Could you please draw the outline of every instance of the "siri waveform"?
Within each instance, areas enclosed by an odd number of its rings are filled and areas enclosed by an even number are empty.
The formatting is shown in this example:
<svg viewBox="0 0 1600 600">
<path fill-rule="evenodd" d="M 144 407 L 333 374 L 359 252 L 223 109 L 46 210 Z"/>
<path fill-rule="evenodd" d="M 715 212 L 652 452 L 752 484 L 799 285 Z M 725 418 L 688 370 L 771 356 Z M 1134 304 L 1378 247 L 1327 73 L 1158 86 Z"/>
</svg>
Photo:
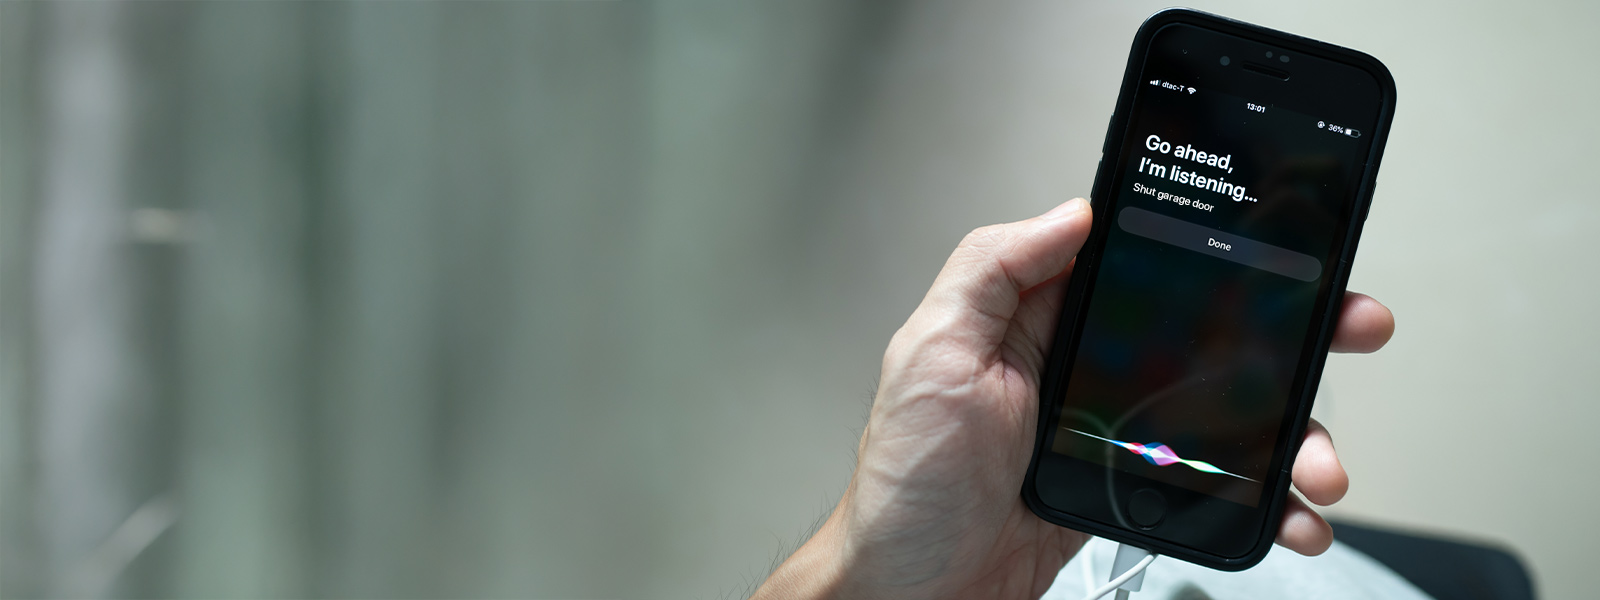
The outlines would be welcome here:
<svg viewBox="0 0 1600 600">
<path fill-rule="evenodd" d="M 1148 463 L 1158 466 L 1168 466 L 1174 464 L 1182 464 L 1202 472 L 1225 475 L 1254 482 L 1256 480 L 1225 471 L 1207 462 L 1180 458 L 1173 450 L 1164 444 L 1146 444 L 1127 442 L 1106 438 L 1069 428 L 1062 428 L 1075 433 L 1106 442 L 1123 448 L 1140 456 Z"/>
</svg>

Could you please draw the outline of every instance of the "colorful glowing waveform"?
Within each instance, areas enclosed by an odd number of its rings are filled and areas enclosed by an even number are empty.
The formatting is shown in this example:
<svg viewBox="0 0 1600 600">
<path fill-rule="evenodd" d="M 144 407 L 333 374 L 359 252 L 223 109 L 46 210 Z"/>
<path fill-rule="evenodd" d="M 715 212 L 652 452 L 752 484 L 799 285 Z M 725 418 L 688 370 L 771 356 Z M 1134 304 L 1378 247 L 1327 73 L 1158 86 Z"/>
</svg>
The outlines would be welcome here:
<svg viewBox="0 0 1600 600">
<path fill-rule="evenodd" d="M 1180 458 L 1173 450 L 1164 444 L 1144 444 L 1122 441 L 1106 438 L 1069 428 L 1063 428 L 1068 431 L 1113 444 L 1141 456 L 1148 463 L 1158 466 L 1168 466 L 1174 464 L 1182 464 L 1202 472 L 1225 475 L 1254 482 L 1256 480 L 1225 471 L 1207 462 Z"/>
</svg>

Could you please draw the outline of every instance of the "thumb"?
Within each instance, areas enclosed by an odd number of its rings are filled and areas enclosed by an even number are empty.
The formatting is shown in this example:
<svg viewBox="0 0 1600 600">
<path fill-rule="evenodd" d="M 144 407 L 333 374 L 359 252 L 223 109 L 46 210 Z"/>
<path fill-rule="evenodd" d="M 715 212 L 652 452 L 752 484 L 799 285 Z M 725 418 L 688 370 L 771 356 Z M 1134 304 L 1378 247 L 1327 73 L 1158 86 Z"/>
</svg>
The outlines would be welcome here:
<svg viewBox="0 0 1600 600">
<path fill-rule="evenodd" d="M 932 324 L 957 324 L 956 331 L 968 331 L 965 342 L 973 349 L 985 351 L 1000 344 L 1018 307 L 1022 293 L 1063 273 L 1081 248 L 1089 233 L 1092 218 L 1089 202 L 1077 197 L 1040 216 L 1018 222 L 982 227 L 968 234 L 949 258 L 914 316 L 929 319 Z"/>
</svg>

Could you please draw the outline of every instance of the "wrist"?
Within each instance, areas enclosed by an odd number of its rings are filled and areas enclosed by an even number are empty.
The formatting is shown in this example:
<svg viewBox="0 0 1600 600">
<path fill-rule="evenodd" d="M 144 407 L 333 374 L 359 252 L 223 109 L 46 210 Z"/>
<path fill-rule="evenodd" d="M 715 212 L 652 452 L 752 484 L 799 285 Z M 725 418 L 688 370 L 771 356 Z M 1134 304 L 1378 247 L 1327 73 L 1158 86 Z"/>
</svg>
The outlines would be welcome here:
<svg viewBox="0 0 1600 600">
<path fill-rule="evenodd" d="M 750 600 L 834 598 L 838 597 L 844 585 L 846 572 L 839 514 L 836 510 L 811 538 L 778 566 L 756 591 Z"/>
</svg>

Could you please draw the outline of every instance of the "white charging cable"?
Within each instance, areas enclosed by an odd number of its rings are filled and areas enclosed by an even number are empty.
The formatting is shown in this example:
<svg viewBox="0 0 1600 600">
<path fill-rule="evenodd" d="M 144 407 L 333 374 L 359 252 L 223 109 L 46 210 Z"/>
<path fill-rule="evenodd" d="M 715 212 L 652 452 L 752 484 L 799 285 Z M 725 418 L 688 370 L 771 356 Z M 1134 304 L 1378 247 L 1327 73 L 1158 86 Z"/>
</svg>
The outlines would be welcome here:
<svg viewBox="0 0 1600 600">
<path fill-rule="evenodd" d="M 1119 544 L 1111 571 L 1111 579 L 1106 584 L 1087 595 L 1083 600 L 1097 600 L 1116 590 L 1116 600 L 1126 600 L 1131 592 L 1138 591 L 1142 588 L 1143 575 L 1147 567 L 1156 559 L 1157 555 L 1147 550 L 1124 544 Z"/>
</svg>

